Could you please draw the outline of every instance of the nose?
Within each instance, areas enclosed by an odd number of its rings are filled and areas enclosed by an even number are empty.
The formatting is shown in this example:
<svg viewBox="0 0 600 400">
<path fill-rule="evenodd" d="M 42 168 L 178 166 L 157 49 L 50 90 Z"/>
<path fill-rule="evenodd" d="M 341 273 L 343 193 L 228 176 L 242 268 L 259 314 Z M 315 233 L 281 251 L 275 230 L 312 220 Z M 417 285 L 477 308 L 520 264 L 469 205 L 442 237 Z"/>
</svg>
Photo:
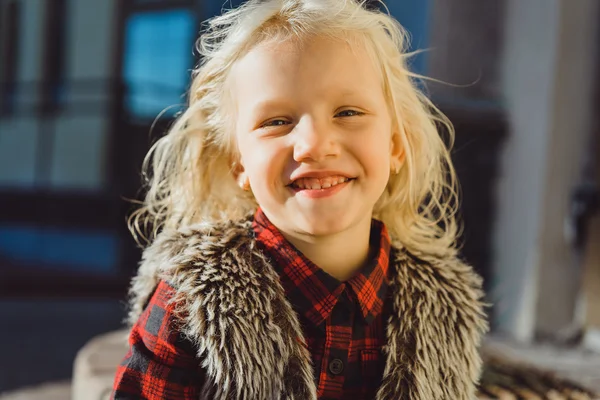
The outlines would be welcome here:
<svg viewBox="0 0 600 400">
<path fill-rule="evenodd" d="M 314 119 L 306 118 L 298 123 L 294 131 L 294 160 L 297 162 L 304 162 L 309 161 L 320 162 L 328 158 L 338 156 L 340 151 L 334 128 L 328 125 L 324 122 L 319 122 Z"/>
</svg>

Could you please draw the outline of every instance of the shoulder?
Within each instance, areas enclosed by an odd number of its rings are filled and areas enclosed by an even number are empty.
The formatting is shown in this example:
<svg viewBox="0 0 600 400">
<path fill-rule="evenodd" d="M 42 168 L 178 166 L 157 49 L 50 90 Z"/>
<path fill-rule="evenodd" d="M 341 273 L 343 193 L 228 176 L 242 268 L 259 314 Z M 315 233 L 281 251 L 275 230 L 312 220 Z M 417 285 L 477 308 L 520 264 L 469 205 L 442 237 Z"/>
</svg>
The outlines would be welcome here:
<svg viewBox="0 0 600 400">
<path fill-rule="evenodd" d="M 209 258 L 227 249 L 234 248 L 247 243 L 250 239 L 251 220 L 245 218 L 244 220 L 219 223 L 200 223 L 183 227 L 176 230 L 165 230 L 158 234 L 156 238 L 150 246 L 144 250 L 142 257 L 142 263 L 146 262 L 156 264 L 163 268 L 173 264 L 185 264 L 195 260 Z"/>
<path fill-rule="evenodd" d="M 489 329 L 485 309 L 488 305 L 483 302 L 482 278 L 465 262 L 452 255 L 442 256 L 421 254 L 417 255 L 402 249 L 395 249 L 393 274 L 391 281 L 395 298 L 394 308 L 397 313 L 399 323 L 392 328 L 403 333 L 403 337 L 417 337 L 412 345 L 415 353 L 424 355 L 421 369 L 435 387 L 435 379 L 442 379 L 439 383 L 447 386 L 455 394 L 474 393 L 476 383 L 481 375 L 482 363 L 479 351 L 484 335 Z M 444 371 L 441 376 L 434 375 L 439 371 Z"/>
<path fill-rule="evenodd" d="M 446 255 L 421 254 L 413 252 L 398 246 L 394 246 L 392 260 L 395 265 L 395 271 L 399 274 L 406 275 L 405 277 L 412 281 L 419 281 L 428 288 L 442 290 L 455 290 L 464 292 L 470 299 L 481 299 L 484 297 L 483 286 L 483 279 L 469 264 L 452 254 Z"/>
<path fill-rule="evenodd" d="M 243 331 L 247 333 L 247 327 L 252 326 L 257 329 L 262 324 L 269 323 L 265 318 L 276 302 L 285 297 L 279 281 L 279 276 L 257 245 L 252 231 L 251 220 L 229 223 L 223 226 L 192 226 L 173 232 L 165 232 L 158 237 L 154 245 L 158 249 L 146 261 L 151 260 L 156 263 L 158 285 L 169 285 L 164 292 L 168 294 L 168 304 L 173 306 L 171 313 L 176 317 L 179 331 L 192 342 L 198 353 L 198 357 L 202 357 L 214 343 L 214 331 L 223 329 L 223 338 L 233 335 L 237 341 Z"/>
<path fill-rule="evenodd" d="M 393 266 L 394 275 L 391 281 L 405 293 L 410 293 L 413 297 L 420 298 L 423 303 L 428 305 L 435 310 L 431 317 L 438 317 L 461 318 L 475 334 L 482 335 L 489 330 L 485 309 L 490 305 L 484 302 L 483 279 L 469 264 L 454 255 L 415 254 L 403 248 L 394 247 Z"/>
<path fill-rule="evenodd" d="M 144 307 L 160 281 L 168 281 L 179 289 L 190 290 L 201 274 L 212 272 L 211 267 L 221 262 L 224 258 L 231 257 L 245 249 L 252 249 L 254 242 L 251 232 L 251 218 L 242 220 L 223 223 L 202 223 L 183 227 L 179 229 L 166 229 L 159 233 L 152 243 L 143 251 L 141 261 L 137 272 L 131 283 L 129 291 L 129 324 L 133 323 L 139 318 Z"/>
</svg>

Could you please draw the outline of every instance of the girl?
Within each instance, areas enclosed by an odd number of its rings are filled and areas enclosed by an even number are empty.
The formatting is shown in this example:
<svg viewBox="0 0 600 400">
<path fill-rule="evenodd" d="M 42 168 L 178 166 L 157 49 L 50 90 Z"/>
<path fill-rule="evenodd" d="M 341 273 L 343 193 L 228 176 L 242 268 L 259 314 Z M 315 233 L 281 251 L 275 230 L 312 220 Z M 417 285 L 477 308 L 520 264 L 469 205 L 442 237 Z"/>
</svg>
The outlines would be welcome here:
<svg viewBox="0 0 600 400">
<path fill-rule="evenodd" d="M 481 368 L 478 346 L 487 326 L 482 304 L 481 278 L 457 258 L 455 213 L 457 204 L 454 174 L 449 153 L 435 127 L 438 121 L 452 131 L 445 118 L 418 89 L 406 63 L 406 33 L 390 15 L 366 9 L 355 0 L 250 0 L 242 6 L 210 21 L 210 29 L 200 38 L 201 66 L 195 71 L 187 110 L 152 150 L 151 176 L 146 202 L 134 219 L 135 233 L 150 226 L 157 235 L 147 250 L 131 287 L 130 350 L 117 372 L 113 398 L 224 399 L 473 399 Z"/>
</svg>

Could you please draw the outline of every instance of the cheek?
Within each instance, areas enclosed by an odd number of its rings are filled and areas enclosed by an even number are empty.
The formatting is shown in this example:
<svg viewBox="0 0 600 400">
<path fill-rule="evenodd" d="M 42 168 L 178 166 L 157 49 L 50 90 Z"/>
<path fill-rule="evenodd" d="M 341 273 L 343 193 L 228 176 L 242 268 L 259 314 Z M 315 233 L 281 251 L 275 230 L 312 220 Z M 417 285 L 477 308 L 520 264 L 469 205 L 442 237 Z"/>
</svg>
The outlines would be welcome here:
<svg viewBox="0 0 600 400">
<path fill-rule="evenodd" d="M 285 151 L 274 143 L 268 143 L 257 141 L 247 141 L 246 146 L 241 152 L 243 154 L 245 167 L 247 173 L 250 178 L 253 188 L 270 191 L 277 187 L 282 186 L 288 159 Z"/>
<path fill-rule="evenodd" d="M 373 177 L 388 174 L 390 167 L 390 139 L 388 135 L 377 132 L 376 134 L 369 135 L 368 139 L 363 141 L 360 145 L 355 147 L 355 150 L 359 156 L 363 165 L 366 170 L 367 174 Z"/>
</svg>

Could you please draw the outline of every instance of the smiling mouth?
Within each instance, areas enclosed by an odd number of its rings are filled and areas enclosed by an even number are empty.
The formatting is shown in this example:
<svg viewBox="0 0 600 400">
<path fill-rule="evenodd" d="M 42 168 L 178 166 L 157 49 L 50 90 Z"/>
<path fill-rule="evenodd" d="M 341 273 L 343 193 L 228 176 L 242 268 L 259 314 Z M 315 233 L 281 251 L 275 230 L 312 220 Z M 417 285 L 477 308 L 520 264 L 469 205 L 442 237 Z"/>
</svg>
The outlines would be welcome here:
<svg viewBox="0 0 600 400">
<path fill-rule="evenodd" d="M 347 182 L 355 179 L 353 178 L 344 177 L 340 176 L 335 177 L 319 178 L 301 178 L 294 181 L 289 185 L 292 188 L 298 190 L 317 190 L 328 189 Z"/>
</svg>

